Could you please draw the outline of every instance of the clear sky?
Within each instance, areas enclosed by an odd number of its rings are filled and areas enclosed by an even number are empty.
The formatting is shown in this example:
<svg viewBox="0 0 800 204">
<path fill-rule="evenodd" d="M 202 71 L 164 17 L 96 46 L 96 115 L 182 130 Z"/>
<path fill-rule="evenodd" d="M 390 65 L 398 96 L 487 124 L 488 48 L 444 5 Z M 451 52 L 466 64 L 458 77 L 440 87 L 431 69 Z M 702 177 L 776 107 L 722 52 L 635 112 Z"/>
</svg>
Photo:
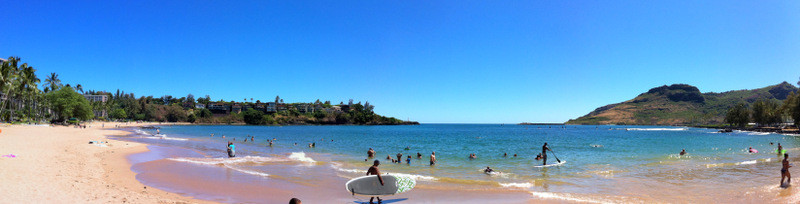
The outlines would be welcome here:
<svg viewBox="0 0 800 204">
<path fill-rule="evenodd" d="M 17 56 L 37 69 L 42 81 L 49 72 L 57 72 L 64 83 L 81 84 L 85 89 L 114 91 L 120 89 L 138 95 L 211 96 L 212 100 L 273 99 L 278 94 L 288 102 L 312 102 L 317 99 L 339 102 L 351 99 L 373 103 L 378 114 L 428 123 L 484 123 L 561 122 L 581 116 L 600 106 L 630 99 L 655 86 L 677 83 L 696 85 L 703 92 L 758 88 L 786 81 L 795 84 L 800 76 L 800 1 L 383 1 L 149 1 L 12 1 L 2 2 L 0 17 L 0 57 Z"/>
</svg>

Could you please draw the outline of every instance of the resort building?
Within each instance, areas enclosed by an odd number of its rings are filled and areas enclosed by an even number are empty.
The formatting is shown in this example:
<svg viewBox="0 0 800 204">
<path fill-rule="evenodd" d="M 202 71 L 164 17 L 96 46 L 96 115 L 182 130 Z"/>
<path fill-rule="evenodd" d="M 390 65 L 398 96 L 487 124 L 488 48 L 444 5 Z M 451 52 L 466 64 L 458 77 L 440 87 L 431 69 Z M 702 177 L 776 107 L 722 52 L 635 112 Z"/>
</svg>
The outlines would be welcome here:
<svg viewBox="0 0 800 204">
<path fill-rule="evenodd" d="M 195 109 L 202 109 L 206 108 L 206 105 L 204 104 L 198 103 L 196 104 L 195 105 Z"/>
<path fill-rule="evenodd" d="M 89 101 L 94 102 L 102 102 L 104 103 L 108 101 L 108 95 L 93 95 L 86 94 L 82 95 Z M 93 112 L 96 118 L 97 117 L 104 118 L 108 116 L 106 111 L 104 110 L 93 110 Z"/>
<path fill-rule="evenodd" d="M 107 102 L 108 99 L 108 95 L 91 95 L 85 94 L 87 95 L 83 95 L 86 99 L 92 102 L 96 102 L 98 101 L 103 102 Z"/>
</svg>

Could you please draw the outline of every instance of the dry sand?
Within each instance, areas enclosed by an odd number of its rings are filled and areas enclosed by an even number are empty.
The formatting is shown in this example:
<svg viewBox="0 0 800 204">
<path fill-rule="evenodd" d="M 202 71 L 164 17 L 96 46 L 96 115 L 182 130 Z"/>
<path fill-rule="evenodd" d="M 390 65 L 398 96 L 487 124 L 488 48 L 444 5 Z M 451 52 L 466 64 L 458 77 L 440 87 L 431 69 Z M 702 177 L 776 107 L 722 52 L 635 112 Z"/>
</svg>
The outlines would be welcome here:
<svg viewBox="0 0 800 204">
<path fill-rule="evenodd" d="M 0 203 L 208 203 L 208 201 L 199 200 L 145 186 L 135 179 L 135 173 L 130 170 L 131 165 L 126 157 L 131 154 L 148 150 L 144 144 L 106 139 L 106 135 L 129 134 L 123 131 L 105 130 L 101 128 L 101 123 L 95 123 L 84 129 L 60 126 L 53 127 L 45 126 L 7 125 L 0 126 L 0 155 L 12 154 L 17 157 L 0 157 Z M 105 147 L 87 143 L 94 140 L 108 142 Z M 105 123 L 105 128 L 114 127 L 116 123 Z M 130 124 L 131 125 L 148 125 L 144 124 Z"/>
</svg>

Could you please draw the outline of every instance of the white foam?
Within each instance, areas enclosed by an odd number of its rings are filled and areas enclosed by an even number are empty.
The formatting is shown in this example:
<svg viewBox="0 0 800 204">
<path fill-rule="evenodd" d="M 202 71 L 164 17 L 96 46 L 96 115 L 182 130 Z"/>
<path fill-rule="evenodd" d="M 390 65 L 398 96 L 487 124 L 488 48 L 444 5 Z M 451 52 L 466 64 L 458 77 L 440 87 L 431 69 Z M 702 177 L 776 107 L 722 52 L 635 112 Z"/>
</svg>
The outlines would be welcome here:
<svg viewBox="0 0 800 204">
<path fill-rule="evenodd" d="M 531 183 L 501 183 L 499 184 L 503 187 L 510 188 L 530 188 L 534 185 Z"/>
<path fill-rule="evenodd" d="M 749 132 L 748 135 L 768 135 L 772 133 L 760 132 Z"/>
<path fill-rule="evenodd" d="M 789 136 L 796 136 L 794 137 L 800 136 L 800 134 L 792 134 L 786 133 L 788 134 L 784 134 L 782 135 Z"/>
<path fill-rule="evenodd" d="M 684 131 L 689 129 L 687 128 L 626 128 L 626 130 L 637 131 Z"/>
<path fill-rule="evenodd" d="M 412 178 L 413 179 L 418 181 L 422 180 L 423 181 L 434 181 L 438 180 L 434 177 L 430 176 L 417 175 L 413 174 L 395 173 L 388 173 L 391 175 L 395 175 Z"/>
<path fill-rule="evenodd" d="M 244 157 L 222 158 L 190 158 L 186 157 L 172 158 L 168 158 L 169 160 L 183 162 L 198 164 L 207 165 L 233 165 L 247 163 L 263 164 L 273 162 L 284 162 L 289 160 L 278 158 L 269 157 L 251 156 L 246 156 Z"/>
<path fill-rule="evenodd" d="M 555 193 L 543 192 L 530 192 L 533 196 L 545 199 L 556 199 L 560 200 L 576 202 L 593 203 L 600 203 L 604 204 L 607 203 L 611 203 L 609 202 L 604 202 L 600 201 L 592 200 L 577 198 L 571 196 L 565 195 L 559 195 Z"/>
<path fill-rule="evenodd" d="M 269 174 L 261 172 L 248 170 L 243 169 L 229 166 L 226 165 L 226 167 L 227 167 L 234 170 L 244 173 L 253 175 L 265 177 L 269 177 Z"/>
<path fill-rule="evenodd" d="M 757 162 L 757 160 L 748 160 L 750 161 L 746 161 L 734 163 L 737 165 L 745 165 L 756 164 Z"/>
<path fill-rule="evenodd" d="M 331 165 L 332 168 L 338 171 L 352 173 L 366 173 L 366 170 L 353 169 L 349 169 L 341 168 L 342 165 L 341 164 L 336 162 L 332 162 Z"/>
<path fill-rule="evenodd" d="M 310 163 L 315 163 L 317 162 L 313 159 L 309 157 L 308 158 L 304 152 L 293 152 L 287 157 L 290 159 L 297 161 L 305 162 Z"/>
<path fill-rule="evenodd" d="M 168 137 L 165 136 L 161 137 L 162 139 L 169 140 L 186 141 L 188 141 L 188 139 L 186 138 L 180 138 Z"/>
</svg>

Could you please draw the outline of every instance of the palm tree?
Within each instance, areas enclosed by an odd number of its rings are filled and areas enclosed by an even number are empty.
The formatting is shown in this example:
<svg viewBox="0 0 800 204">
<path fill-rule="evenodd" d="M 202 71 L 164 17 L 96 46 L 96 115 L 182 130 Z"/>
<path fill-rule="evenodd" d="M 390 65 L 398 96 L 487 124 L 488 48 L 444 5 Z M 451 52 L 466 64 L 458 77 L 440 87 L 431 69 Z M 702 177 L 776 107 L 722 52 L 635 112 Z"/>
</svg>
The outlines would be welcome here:
<svg viewBox="0 0 800 204">
<path fill-rule="evenodd" d="M 53 72 L 46 78 L 45 82 L 45 86 L 50 88 L 49 91 L 54 91 L 58 89 L 62 84 L 60 79 L 58 79 L 58 74 L 57 74 Z M 47 90 L 48 90 L 48 89 L 44 89 Z"/>
<path fill-rule="evenodd" d="M 0 76 L 3 78 L 0 78 L 0 89 L 5 95 L 0 106 L 0 118 L 4 112 L 10 98 L 13 97 L 13 89 L 16 88 L 19 76 L 19 68 L 18 64 L 19 60 L 19 57 L 9 57 L 9 59 L 3 62 L 2 67 L 0 67 Z M 27 68 L 27 63 L 23 65 Z"/>
<path fill-rule="evenodd" d="M 84 94 L 83 88 L 81 84 L 77 84 L 75 87 L 76 90 L 82 92 L 80 93 Z"/>
</svg>

